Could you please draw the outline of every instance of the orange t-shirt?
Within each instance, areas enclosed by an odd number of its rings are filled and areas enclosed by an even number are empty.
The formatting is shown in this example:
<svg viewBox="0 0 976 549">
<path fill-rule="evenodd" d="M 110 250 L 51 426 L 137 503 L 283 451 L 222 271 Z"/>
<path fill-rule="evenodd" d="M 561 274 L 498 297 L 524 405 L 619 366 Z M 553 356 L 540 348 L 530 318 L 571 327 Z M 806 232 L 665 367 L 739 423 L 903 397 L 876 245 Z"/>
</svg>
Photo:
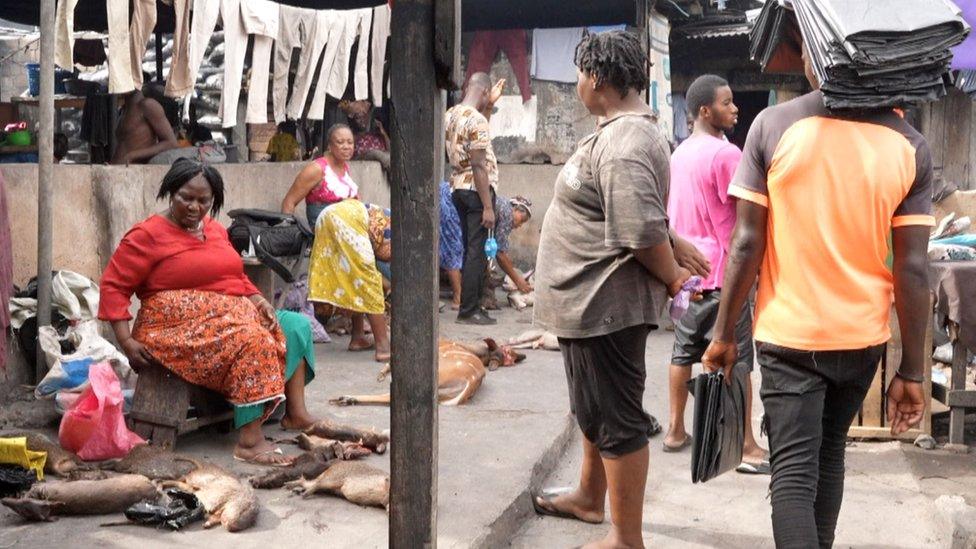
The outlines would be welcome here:
<svg viewBox="0 0 976 549">
<path fill-rule="evenodd" d="M 728 193 L 768 208 L 767 246 L 760 272 L 754 340 L 801 350 L 854 350 L 880 344 L 890 339 L 889 314 L 893 297 L 893 278 L 885 262 L 889 252 L 888 238 L 892 228 L 911 225 L 932 226 L 932 163 L 929 149 L 923 137 L 892 110 L 852 114 L 827 111 L 819 91 L 768 109 L 759 115 L 750 130 L 741 160 Z"/>
</svg>

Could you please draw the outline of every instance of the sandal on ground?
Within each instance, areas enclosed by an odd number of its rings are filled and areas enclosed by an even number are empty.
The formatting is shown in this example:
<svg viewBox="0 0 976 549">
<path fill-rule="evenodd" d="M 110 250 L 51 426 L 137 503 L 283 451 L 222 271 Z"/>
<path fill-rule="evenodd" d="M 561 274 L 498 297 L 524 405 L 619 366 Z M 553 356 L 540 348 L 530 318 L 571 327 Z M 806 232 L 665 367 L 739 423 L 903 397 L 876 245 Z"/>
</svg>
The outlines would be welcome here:
<svg viewBox="0 0 976 549">
<path fill-rule="evenodd" d="M 757 475 L 767 475 L 771 474 L 771 468 L 768 458 L 758 464 L 754 464 L 746 462 L 742 462 L 736 469 L 737 473 Z"/>
<path fill-rule="evenodd" d="M 236 461 L 242 462 L 254 465 L 280 467 L 285 467 L 291 465 L 293 460 L 289 459 L 280 463 L 273 460 L 275 456 L 284 456 L 283 451 L 279 448 L 258 453 L 250 458 L 245 458 L 238 456 L 235 451 L 233 456 Z"/>
<path fill-rule="evenodd" d="M 551 500 L 556 497 L 573 492 L 573 488 L 569 487 L 545 489 L 540 493 L 531 495 L 533 507 L 536 513 L 541 516 L 547 516 L 575 520 L 592 524 L 601 524 L 603 521 L 598 522 L 585 520 L 569 512 L 557 510 L 554 506 Z"/>
<path fill-rule="evenodd" d="M 680 444 L 673 446 L 670 445 L 665 442 L 662 445 L 663 452 L 668 453 L 677 453 L 682 451 L 690 446 L 692 442 L 692 436 L 687 436 Z"/>
</svg>

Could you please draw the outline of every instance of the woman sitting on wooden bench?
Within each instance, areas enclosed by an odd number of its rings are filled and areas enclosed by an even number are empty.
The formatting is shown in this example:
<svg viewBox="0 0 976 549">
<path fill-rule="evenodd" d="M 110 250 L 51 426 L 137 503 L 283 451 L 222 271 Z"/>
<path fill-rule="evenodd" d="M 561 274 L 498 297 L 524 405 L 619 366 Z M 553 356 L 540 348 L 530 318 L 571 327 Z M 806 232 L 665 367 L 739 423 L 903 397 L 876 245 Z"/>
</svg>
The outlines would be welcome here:
<svg viewBox="0 0 976 549">
<path fill-rule="evenodd" d="M 282 426 L 287 429 L 302 428 L 313 422 L 304 404 L 304 385 L 312 376 L 311 338 L 295 338 L 286 359 L 286 339 L 282 329 L 301 336 L 300 315 L 279 315 L 244 274 L 241 258 L 231 245 L 226 229 L 214 219 L 225 201 L 222 177 L 214 168 L 189 159 L 177 159 L 163 180 L 156 199 L 168 198 L 169 208 L 135 225 L 122 239 L 102 277 L 99 319 L 111 322 L 117 339 L 135 371 L 154 365 L 165 367 L 189 383 L 217 391 L 236 406 L 235 425 L 241 430 L 234 454 L 236 459 L 264 465 L 282 465 L 291 461 L 263 436 L 262 425 L 276 406 L 288 397 Z M 134 293 L 142 303 L 131 334 L 129 306 Z"/>
</svg>

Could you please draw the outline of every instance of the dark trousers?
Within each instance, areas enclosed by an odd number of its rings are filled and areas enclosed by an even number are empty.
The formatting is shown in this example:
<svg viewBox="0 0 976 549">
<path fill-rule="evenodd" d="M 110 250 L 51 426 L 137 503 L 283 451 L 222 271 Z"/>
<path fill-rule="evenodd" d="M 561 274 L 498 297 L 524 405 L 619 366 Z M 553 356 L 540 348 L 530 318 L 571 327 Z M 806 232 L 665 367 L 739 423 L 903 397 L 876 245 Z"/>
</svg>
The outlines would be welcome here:
<svg viewBox="0 0 976 549">
<path fill-rule="evenodd" d="M 780 548 L 831 548 L 843 496 L 847 432 L 860 407 L 875 375 L 885 345 L 850 351 L 802 351 L 757 342 L 757 356 L 762 375 L 761 394 L 770 449 L 772 521 L 776 546 Z"/>
<path fill-rule="evenodd" d="M 464 244 L 464 254 L 462 270 L 462 286 L 460 307 L 458 317 L 463 318 L 469 317 L 479 312 L 483 287 L 486 279 L 484 275 L 487 268 L 487 259 L 484 249 L 488 236 L 488 229 L 482 226 L 483 205 L 477 192 L 472 190 L 455 190 L 452 194 L 452 199 L 459 216 Z M 494 202 L 494 191 L 492 191 L 492 205 Z"/>
</svg>

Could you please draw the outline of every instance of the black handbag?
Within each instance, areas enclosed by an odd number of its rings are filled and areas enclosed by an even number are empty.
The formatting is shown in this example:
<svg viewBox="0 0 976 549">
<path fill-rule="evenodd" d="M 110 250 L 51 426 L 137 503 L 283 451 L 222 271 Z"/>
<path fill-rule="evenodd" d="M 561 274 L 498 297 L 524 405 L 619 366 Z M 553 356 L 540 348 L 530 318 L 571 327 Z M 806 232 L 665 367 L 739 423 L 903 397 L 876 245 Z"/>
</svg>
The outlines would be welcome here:
<svg viewBox="0 0 976 549">
<path fill-rule="evenodd" d="M 738 365 L 733 368 L 731 384 L 727 384 L 724 372 L 703 373 L 688 383 L 689 391 L 695 397 L 692 448 L 691 471 L 693 483 L 705 482 L 722 474 L 736 467 L 741 463 L 745 426 L 744 419 L 745 393 L 748 376 L 744 366 Z"/>
<path fill-rule="evenodd" d="M 292 283 L 296 278 L 295 273 L 283 265 L 279 259 L 285 257 L 302 258 L 309 248 L 314 238 L 314 232 L 303 218 L 291 214 L 255 209 L 234 209 L 227 214 L 233 220 L 228 230 L 228 235 L 235 250 L 242 254 L 252 249 L 259 261 L 271 269 L 287 283 Z M 296 265 L 302 262 L 296 260 Z"/>
</svg>

